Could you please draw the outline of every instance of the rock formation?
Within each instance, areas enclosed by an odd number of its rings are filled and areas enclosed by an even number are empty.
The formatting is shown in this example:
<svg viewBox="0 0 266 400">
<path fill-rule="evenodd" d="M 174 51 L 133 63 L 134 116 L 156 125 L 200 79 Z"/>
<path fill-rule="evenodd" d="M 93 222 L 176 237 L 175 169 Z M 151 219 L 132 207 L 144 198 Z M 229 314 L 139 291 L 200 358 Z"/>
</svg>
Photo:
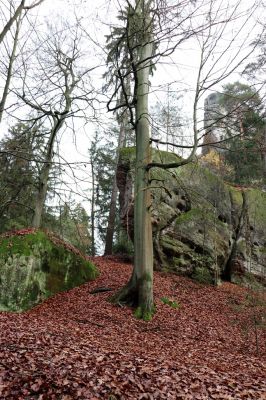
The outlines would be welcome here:
<svg viewBox="0 0 266 400">
<path fill-rule="evenodd" d="M 155 268 L 193 277 L 203 282 L 219 283 L 220 279 L 226 279 L 247 284 L 255 279 L 259 281 L 265 280 L 266 268 L 266 193 L 257 189 L 247 188 L 237 188 L 226 183 L 216 174 L 199 164 L 192 163 L 182 167 L 170 170 L 152 169 L 151 178 L 153 205 L 152 211 L 153 239 L 155 258 Z M 120 196 L 121 221 L 131 238 L 133 238 L 133 211 L 134 195 L 133 191 L 134 163 L 134 148 L 126 148 L 121 151 L 117 177 Z M 154 160 L 163 162 L 176 161 L 176 155 L 163 152 L 155 152 L 153 156 Z"/>
<path fill-rule="evenodd" d="M 26 230 L 0 236 L 0 311 L 22 311 L 30 308 L 52 295 L 58 292 L 72 288 L 96 277 L 98 273 L 96 267 L 91 263 L 75 248 L 50 234 L 34 230 Z"/>
</svg>

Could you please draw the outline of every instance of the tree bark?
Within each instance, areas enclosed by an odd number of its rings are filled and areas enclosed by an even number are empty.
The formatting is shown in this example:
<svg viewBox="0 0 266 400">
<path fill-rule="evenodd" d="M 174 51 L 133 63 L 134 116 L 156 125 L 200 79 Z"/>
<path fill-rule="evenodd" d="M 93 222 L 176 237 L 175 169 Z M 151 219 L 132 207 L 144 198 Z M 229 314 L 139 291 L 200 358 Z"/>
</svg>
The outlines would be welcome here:
<svg viewBox="0 0 266 400">
<path fill-rule="evenodd" d="M 25 4 L 25 0 L 22 0 L 20 4 L 15 11 L 14 15 L 10 18 L 4 27 L 1 33 L 0 34 L 0 45 L 4 38 L 11 28 L 13 24 L 17 19 L 20 15 L 24 8 Z"/>
<path fill-rule="evenodd" d="M 95 178 L 93 161 L 91 158 L 91 162 L 92 180 L 92 190 L 91 209 L 91 255 L 94 256 L 95 256 L 96 251 L 95 250 L 95 219 L 94 215 L 95 211 Z"/>
<path fill-rule="evenodd" d="M 43 166 L 40 173 L 38 189 L 36 199 L 32 224 L 33 227 L 38 229 L 40 227 L 41 223 L 44 206 L 47 192 L 49 176 L 52 164 L 53 151 L 55 139 L 58 132 L 63 124 L 64 117 L 58 118 L 54 117 L 54 124 L 48 141 L 46 153 Z"/>
<path fill-rule="evenodd" d="M 108 255 L 112 254 L 113 242 L 115 224 L 116 212 L 116 206 L 118 191 L 117 183 L 116 178 L 117 169 L 119 154 L 119 152 L 123 145 L 125 138 L 125 129 L 126 123 L 125 118 L 122 118 L 122 120 L 120 126 L 118 144 L 116 158 L 116 162 L 115 173 L 112 186 L 112 191 L 111 195 L 110 208 L 108 219 L 107 233 L 106 235 L 105 248 L 104 255 Z"/>
<path fill-rule="evenodd" d="M 12 76 L 13 64 L 16 56 L 16 52 L 20 27 L 21 22 L 21 18 L 20 16 L 18 22 L 17 20 L 17 25 L 14 39 L 12 51 L 10 56 L 6 79 L 2 97 L 0 103 L 0 123 L 1 123 L 6 102 L 9 90 L 11 78 Z"/>
<path fill-rule="evenodd" d="M 266 127 L 264 127 L 263 139 L 263 143 L 262 158 L 263 177 L 263 181 L 265 185 L 266 183 Z"/>
<path fill-rule="evenodd" d="M 139 46 L 138 60 L 136 82 L 136 95 L 137 100 L 135 108 L 136 116 L 136 156 L 134 200 L 134 269 L 130 280 L 127 285 L 118 292 L 113 298 L 115 302 L 126 303 L 137 307 L 135 315 L 139 318 L 146 320 L 150 320 L 154 312 L 153 293 L 153 253 L 152 232 L 151 217 L 150 213 L 151 205 L 151 199 L 149 185 L 149 170 L 147 167 L 151 160 L 150 137 L 150 126 L 148 105 L 150 62 L 152 56 L 153 46 L 151 36 L 151 25 L 148 2 L 142 1 L 137 1 L 136 13 L 141 21 L 141 30 L 142 40 Z"/>
</svg>

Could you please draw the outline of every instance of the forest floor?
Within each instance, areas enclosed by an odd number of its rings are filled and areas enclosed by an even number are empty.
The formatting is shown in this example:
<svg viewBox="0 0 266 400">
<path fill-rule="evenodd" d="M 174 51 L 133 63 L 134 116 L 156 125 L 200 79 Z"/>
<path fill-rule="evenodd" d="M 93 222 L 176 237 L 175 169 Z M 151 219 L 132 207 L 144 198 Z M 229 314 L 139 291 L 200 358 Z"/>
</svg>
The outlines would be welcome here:
<svg viewBox="0 0 266 400">
<path fill-rule="evenodd" d="M 266 399 L 265 334 L 265 321 L 263 326 L 263 302 L 245 289 L 229 283 L 216 287 L 201 285 L 186 278 L 155 272 L 155 299 L 157 311 L 151 323 L 135 319 L 130 309 L 112 305 L 107 301 L 110 292 L 90 294 L 95 287 L 108 287 L 115 290 L 125 283 L 130 275 L 132 267 L 113 258 L 98 257 L 94 259 L 102 273 L 98 279 L 66 292 L 58 294 L 31 310 L 20 314 L 0 312 L 0 399 L 51 399 L 60 400 L 82 399 L 133 400 L 148 399 Z M 179 306 L 175 308 L 163 303 L 162 299 L 176 301 Z"/>
</svg>

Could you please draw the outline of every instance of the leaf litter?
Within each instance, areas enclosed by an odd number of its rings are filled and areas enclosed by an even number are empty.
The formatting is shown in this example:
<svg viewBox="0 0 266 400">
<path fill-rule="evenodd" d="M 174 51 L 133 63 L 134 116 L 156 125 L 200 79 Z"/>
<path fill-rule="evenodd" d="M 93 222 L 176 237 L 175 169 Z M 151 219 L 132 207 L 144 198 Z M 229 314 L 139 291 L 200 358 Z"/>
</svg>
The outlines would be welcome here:
<svg viewBox="0 0 266 400">
<path fill-rule="evenodd" d="M 0 312 L 0 399 L 38 400 L 104 399 L 108 400 L 181 399 L 189 400 L 218 399 L 228 400 L 247 399 L 266 399 L 265 336 L 265 325 L 263 313 L 263 301 L 249 301 L 254 295 L 248 290 L 229 283 L 216 287 L 199 284 L 187 278 L 165 273 L 155 272 L 154 289 L 156 313 L 151 323 L 135 319 L 130 308 L 113 306 L 108 300 L 111 292 L 94 290 L 100 287 L 116 290 L 126 283 L 133 267 L 112 257 L 95 257 L 94 261 L 101 271 L 100 278 L 67 292 L 57 294 L 31 310 L 20 314 Z M 173 308 L 162 302 L 160 298 L 167 298 L 180 304 L 179 308 Z"/>
</svg>

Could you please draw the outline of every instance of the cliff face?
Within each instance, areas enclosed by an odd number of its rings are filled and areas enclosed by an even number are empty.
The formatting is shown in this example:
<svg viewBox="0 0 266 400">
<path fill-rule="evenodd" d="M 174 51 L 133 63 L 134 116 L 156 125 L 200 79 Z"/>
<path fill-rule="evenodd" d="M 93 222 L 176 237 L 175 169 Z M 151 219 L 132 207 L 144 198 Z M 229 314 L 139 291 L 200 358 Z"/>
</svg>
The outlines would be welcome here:
<svg viewBox="0 0 266 400">
<path fill-rule="evenodd" d="M 151 182 L 153 203 L 152 214 L 154 251 L 155 255 L 155 268 L 166 270 L 193 277 L 204 282 L 218 283 L 222 278 L 237 282 L 247 283 L 253 280 L 264 281 L 266 272 L 266 193 L 255 189 L 239 189 L 227 184 L 219 177 L 208 169 L 198 164 L 190 164 L 186 166 L 166 171 L 157 168 L 152 170 Z M 120 195 L 121 219 L 123 225 L 133 239 L 133 213 L 134 195 L 133 191 L 134 163 L 134 148 L 121 150 L 117 179 Z M 154 160 L 167 162 L 176 160 L 176 156 L 165 152 L 154 153 Z"/>
<path fill-rule="evenodd" d="M 58 292 L 72 288 L 96 277 L 98 273 L 96 267 L 88 261 L 74 248 L 59 240 L 53 236 L 40 231 L 24 232 L 19 231 L 15 234 L 0 236 L 0 311 L 20 311 L 27 310 L 45 299 Z"/>
</svg>

